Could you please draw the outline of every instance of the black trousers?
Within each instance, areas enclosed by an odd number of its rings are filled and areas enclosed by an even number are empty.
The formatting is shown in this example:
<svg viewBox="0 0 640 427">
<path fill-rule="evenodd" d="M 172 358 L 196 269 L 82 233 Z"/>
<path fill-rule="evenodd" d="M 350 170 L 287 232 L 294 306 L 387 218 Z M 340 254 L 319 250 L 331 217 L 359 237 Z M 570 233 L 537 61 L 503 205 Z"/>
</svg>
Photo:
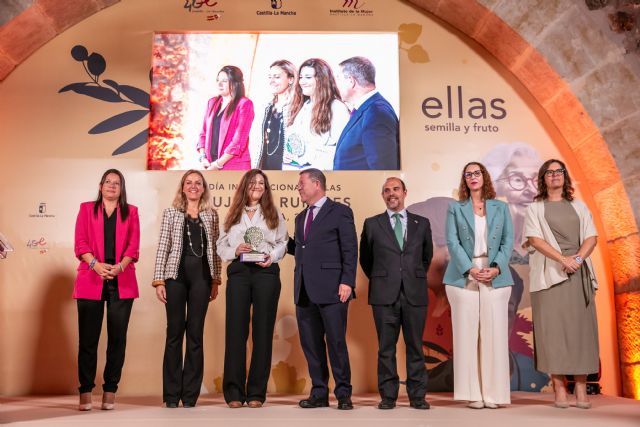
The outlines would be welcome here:
<svg viewBox="0 0 640 427">
<path fill-rule="evenodd" d="M 234 401 L 265 401 L 267 388 L 271 367 L 273 334 L 281 285 L 279 274 L 279 265 L 275 263 L 265 269 L 254 264 L 234 261 L 227 268 L 228 281 L 226 295 L 225 359 L 224 363 L 223 386 L 224 397 L 227 402 Z M 246 351 L 250 322 L 252 333 L 252 342 L 253 346 L 248 377 L 246 370 Z"/>
<path fill-rule="evenodd" d="M 427 310 L 427 306 L 414 306 L 408 303 L 402 289 L 398 298 L 394 304 L 388 305 L 372 305 L 373 314 L 379 343 L 378 358 L 378 387 L 380 395 L 383 399 L 396 400 L 398 396 L 399 384 L 396 361 L 396 348 L 401 327 L 406 347 L 406 367 L 407 375 L 406 388 L 410 400 L 421 400 L 425 398 L 427 382 L 427 373 L 422 345 L 422 340 Z"/>
<path fill-rule="evenodd" d="M 91 392 L 95 385 L 95 378 L 97 367 L 97 351 L 103 320 L 105 302 L 107 309 L 107 358 L 103 376 L 104 382 L 102 391 L 115 393 L 117 391 L 125 358 L 126 340 L 128 325 L 132 308 L 133 299 L 120 299 L 118 295 L 117 278 L 104 282 L 102 300 L 77 299 L 79 334 L 78 369 L 78 375 L 80 384 L 79 393 Z"/>
<path fill-rule="evenodd" d="M 163 402 L 177 403 L 181 400 L 185 403 L 195 404 L 199 396 L 202 382 L 204 365 L 203 342 L 204 325 L 211 291 L 211 278 L 207 276 L 202 264 L 207 259 L 188 256 L 184 256 L 180 271 L 178 280 L 166 280 L 167 302 L 165 306 L 167 317 L 167 332 L 163 364 Z M 183 364 L 183 342 L 186 331 L 186 349 Z"/>
<path fill-rule="evenodd" d="M 335 385 L 334 395 L 339 399 L 349 397 L 352 393 L 350 365 L 346 340 L 347 315 L 349 302 L 330 304 L 315 304 L 309 300 L 303 285 L 296 310 L 300 341 L 307 362 L 312 384 L 310 396 L 318 398 L 326 399 L 329 393 L 328 384 L 329 374 L 327 362 L 327 348 Z"/>
</svg>

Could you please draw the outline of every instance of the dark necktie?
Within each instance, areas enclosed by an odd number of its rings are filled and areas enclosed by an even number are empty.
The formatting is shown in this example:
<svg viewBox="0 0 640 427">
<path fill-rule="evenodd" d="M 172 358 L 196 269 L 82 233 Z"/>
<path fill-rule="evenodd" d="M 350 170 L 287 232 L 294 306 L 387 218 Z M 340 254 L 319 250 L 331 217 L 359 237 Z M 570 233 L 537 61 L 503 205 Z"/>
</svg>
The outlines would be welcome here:
<svg viewBox="0 0 640 427">
<path fill-rule="evenodd" d="M 309 233 L 311 224 L 314 218 L 313 214 L 315 206 L 311 205 L 308 209 L 309 209 L 309 213 L 307 219 L 304 229 L 304 240 L 306 241 L 308 233 Z"/>
<path fill-rule="evenodd" d="M 357 109 L 355 108 L 353 108 L 350 113 L 350 117 L 352 117 L 357 111 Z"/>
<path fill-rule="evenodd" d="M 395 218 L 394 233 L 397 241 L 399 245 L 400 249 L 403 249 L 404 237 L 403 229 L 401 221 L 402 215 L 399 213 L 394 213 L 392 217 Z"/>
</svg>

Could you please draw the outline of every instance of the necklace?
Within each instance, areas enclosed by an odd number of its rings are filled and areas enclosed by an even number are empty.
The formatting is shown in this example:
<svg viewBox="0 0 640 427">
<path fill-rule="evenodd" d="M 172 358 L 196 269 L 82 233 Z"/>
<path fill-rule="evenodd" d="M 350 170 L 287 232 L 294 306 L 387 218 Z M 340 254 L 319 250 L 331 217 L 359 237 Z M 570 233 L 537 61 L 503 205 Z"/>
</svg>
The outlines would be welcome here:
<svg viewBox="0 0 640 427">
<path fill-rule="evenodd" d="M 190 225 L 191 221 L 189 219 L 188 214 L 185 219 L 187 224 L 187 232 L 190 249 L 194 256 L 201 258 L 203 256 L 204 252 L 203 228 L 202 224 L 198 219 L 197 224 L 199 225 L 200 233 L 200 254 L 196 253 L 193 247 L 192 241 L 191 238 L 191 229 Z"/>
<path fill-rule="evenodd" d="M 280 114 L 277 120 L 279 121 L 277 141 L 276 147 L 269 153 L 269 136 L 271 132 L 271 128 L 270 125 L 272 120 L 277 114 L 276 106 L 274 104 L 266 124 L 266 130 L 264 136 L 264 140 L 267 150 L 267 155 L 270 156 L 274 155 L 277 150 L 278 150 L 280 142 L 281 134 L 283 126 L 283 120 L 284 114 Z"/>
<path fill-rule="evenodd" d="M 249 213 L 252 212 L 256 212 L 258 209 L 258 205 L 254 206 L 244 206 L 244 210 Z"/>
</svg>

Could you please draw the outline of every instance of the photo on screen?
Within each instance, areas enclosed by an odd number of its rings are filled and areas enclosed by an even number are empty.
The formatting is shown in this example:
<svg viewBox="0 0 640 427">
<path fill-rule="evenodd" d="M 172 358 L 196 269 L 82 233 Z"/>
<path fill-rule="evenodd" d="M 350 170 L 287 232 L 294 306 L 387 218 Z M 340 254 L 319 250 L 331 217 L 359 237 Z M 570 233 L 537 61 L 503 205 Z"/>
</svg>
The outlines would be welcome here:
<svg viewBox="0 0 640 427">
<path fill-rule="evenodd" d="M 256 167 L 267 170 L 300 170 L 313 167 L 323 170 L 400 170 L 398 37 L 396 33 L 180 33 L 158 32 L 154 34 L 151 85 L 151 110 L 148 145 L 147 168 L 151 170 L 246 170 Z"/>
</svg>

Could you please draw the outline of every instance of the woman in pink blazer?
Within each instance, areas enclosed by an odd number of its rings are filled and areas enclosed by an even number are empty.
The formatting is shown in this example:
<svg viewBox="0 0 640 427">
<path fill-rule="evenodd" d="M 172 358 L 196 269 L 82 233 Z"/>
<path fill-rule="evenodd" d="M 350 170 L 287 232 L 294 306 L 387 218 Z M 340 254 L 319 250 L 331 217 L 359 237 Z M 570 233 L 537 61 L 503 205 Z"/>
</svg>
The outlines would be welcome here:
<svg viewBox="0 0 640 427">
<path fill-rule="evenodd" d="M 107 358 L 103 376 L 104 380 L 102 404 L 102 409 L 109 410 L 114 408 L 115 397 L 124 361 L 127 329 L 134 298 L 139 297 L 134 265 L 139 256 L 140 227 L 137 208 L 127 203 L 124 175 L 116 169 L 109 169 L 102 175 L 96 201 L 82 203 L 77 218 L 75 230 L 75 255 L 80 261 L 73 293 L 73 297 L 77 300 L 79 333 L 78 373 L 80 385 L 79 389 L 80 397 L 79 410 L 88 412 L 92 407 L 91 397 L 97 366 L 97 348 L 101 330 L 105 303 L 107 308 Z"/>
<path fill-rule="evenodd" d="M 200 161 L 204 169 L 219 170 L 247 170 L 251 169 L 250 153 L 248 147 L 250 129 L 254 118 L 254 110 L 252 101 L 245 97 L 245 90 L 242 71 L 237 67 L 228 65 L 221 69 L 216 79 L 219 95 L 210 99 L 208 103 L 202 129 L 197 146 Z"/>
</svg>

